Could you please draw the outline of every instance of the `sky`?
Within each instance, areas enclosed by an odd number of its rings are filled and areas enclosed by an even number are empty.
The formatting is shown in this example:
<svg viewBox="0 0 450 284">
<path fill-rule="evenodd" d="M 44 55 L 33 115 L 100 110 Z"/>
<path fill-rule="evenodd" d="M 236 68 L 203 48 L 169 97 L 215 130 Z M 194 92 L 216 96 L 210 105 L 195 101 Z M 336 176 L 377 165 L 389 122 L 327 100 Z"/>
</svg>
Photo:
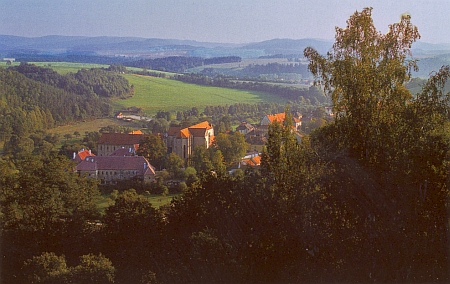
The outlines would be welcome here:
<svg viewBox="0 0 450 284">
<path fill-rule="evenodd" d="M 52 35 L 83 36 L 113 36 L 193 40 L 204 42 L 235 43 L 248 43 L 280 38 L 300 39 L 311 38 L 333 40 L 336 26 L 345 28 L 347 19 L 356 11 L 360 11 L 365 7 L 373 7 L 372 16 L 376 28 L 383 33 L 387 33 L 388 25 L 399 21 L 402 14 L 409 13 L 412 18 L 412 23 L 418 27 L 422 42 L 433 43 L 450 43 L 450 0 L 0 0 L 0 34 L 33 37 Z"/>
</svg>

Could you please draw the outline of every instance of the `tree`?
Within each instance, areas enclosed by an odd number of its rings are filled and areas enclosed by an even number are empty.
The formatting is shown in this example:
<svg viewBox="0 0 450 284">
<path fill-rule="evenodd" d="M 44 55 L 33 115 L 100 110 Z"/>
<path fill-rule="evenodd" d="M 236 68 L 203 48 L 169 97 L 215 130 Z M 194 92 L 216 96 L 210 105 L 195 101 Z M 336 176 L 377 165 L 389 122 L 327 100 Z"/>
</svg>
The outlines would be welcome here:
<svg viewBox="0 0 450 284">
<path fill-rule="evenodd" d="M 106 258 L 101 254 L 97 256 L 92 254 L 84 255 L 80 257 L 80 264 L 75 267 L 67 267 L 65 255 L 57 256 L 54 252 L 49 253 L 45 252 L 38 256 L 35 256 L 25 262 L 22 270 L 29 283 L 45 283 L 49 284 L 68 283 L 114 283 L 115 270 L 110 260 Z"/>
<path fill-rule="evenodd" d="M 166 160 L 166 166 L 167 170 L 173 179 L 174 178 L 183 178 L 183 173 L 182 168 L 184 164 L 184 162 L 182 158 L 177 155 L 178 154 L 171 152 L 168 156 Z"/>
<path fill-rule="evenodd" d="M 138 282 L 144 272 L 155 265 L 154 260 L 155 256 L 158 252 L 158 248 L 161 241 L 161 217 L 146 197 L 137 194 L 135 190 L 126 190 L 116 198 L 114 204 L 107 208 L 103 219 L 104 225 L 104 246 L 103 251 L 108 258 L 112 260 L 117 270 L 117 277 L 123 281 L 134 283 Z"/>
<path fill-rule="evenodd" d="M 162 139 L 157 135 L 152 134 L 148 135 L 141 141 L 138 149 L 137 154 L 143 156 L 148 159 L 151 164 L 160 170 L 164 165 L 164 158 L 167 152 L 167 148 Z"/>
<path fill-rule="evenodd" d="M 72 268 L 71 267 L 70 276 L 71 283 L 93 283 L 100 283 L 104 284 L 109 283 L 114 283 L 115 275 L 115 269 L 111 261 L 107 258 L 101 254 L 97 255 L 91 254 L 80 256 L 80 264 Z"/>
<path fill-rule="evenodd" d="M 371 230 L 363 228 L 353 232 L 368 234 L 370 242 L 377 240 L 385 249 L 393 238 L 398 245 L 390 248 L 394 251 L 385 257 L 377 256 L 377 252 L 367 247 L 367 255 L 373 254 L 372 260 L 367 259 L 363 262 L 373 262 L 372 267 L 381 265 L 386 261 L 399 263 L 398 271 L 402 271 L 392 280 L 396 281 L 449 279 L 449 256 L 445 247 L 448 242 L 448 216 L 446 211 L 448 191 L 448 156 L 449 146 L 448 131 L 449 95 L 443 95 L 443 87 L 450 75 L 449 66 L 444 67 L 432 75 L 415 99 L 405 86 L 410 78 L 412 69 L 416 69 L 415 60 L 410 59 L 412 45 L 420 36 L 409 15 L 402 15 L 400 22 L 389 26 L 389 31 L 384 35 L 375 30 L 371 16 L 372 8 L 366 8 L 350 16 L 345 29 L 336 28 L 336 42 L 325 58 L 312 48 L 305 49 L 304 55 L 310 60 L 309 68 L 316 78 L 316 82 L 323 85 L 326 93 L 332 98 L 334 111 L 337 115 L 334 122 L 314 133 L 314 140 L 329 150 L 338 144 L 334 160 L 344 157 L 348 153 L 363 163 L 368 174 L 378 177 L 378 186 L 365 185 L 359 189 L 378 192 L 377 196 L 386 196 L 387 200 L 377 206 L 389 204 L 385 214 L 395 216 L 394 220 L 385 224 L 389 230 L 377 226 Z M 379 278 L 390 279 L 387 273 L 375 272 L 370 266 L 365 268 L 366 272 Z M 358 250 L 350 253 L 354 259 L 366 259 Z M 341 217 L 352 223 L 351 228 L 359 227 L 353 218 Z M 351 206 L 347 208 L 357 212 L 357 206 Z M 351 182 L 357 182 L 359 178 L 353 177 Z M 389 233 L 397 230 L 399 234 Z M 377 211 L 372 209 L 371 215 Z M 354 161 L 353 168 L 357 167 Z M 346 192 L 353 187 L 349 186 Z M 368 226 L 373 227 L 369 221 Z"/>
<path fill-rule="evenodd" d="M 209 153 L 205 147 L 200 146 L 196 146 L 198 147 L 195 147 L 194 152 L 191 158 L 191 162 L 193 166 L 196 170 L 198 172 L 208 172 L 212 170 L 213 166 L 212 166 Z"/>
<path fill-rule="evenodd" d="M 76 258 L 92 245 L 86 236 L 90 233 L 85 227 L 89 220 L 95 220 L 99 217 L 95 201 L 99 194 L 96 180 L 81 177 L 72 171 L 73 163 L 63 156 L 53 155 L 49 157 L 27 156 L 15 162 L 15 170 L 0 180 L 1 194 L 0 198 L 2 225 L 2 232 L 1 245 L 4 259 L 1 270 L 9 272 L 2 276 L 9 277 L 15 274 L 25 260 L 42 253 L 51 251 L 71 258 L 76 254 Z M 65 238 L 68 234 L 72 235 L 70 239 Z"/>
<path fill-rule="evenodd" d="M 54 252 L 49 253 L 45 252 L 38 256 L 34 256 L 26 261 L 22 269 L 24 276 L 30 283 L 60 283 L 67 282 L 67 276 L 69 272 L 64 255 L 58 256 Z"/>
<path fill-rule="evenodd" d="M 238 162 L 245 154 L 247 149 L 247 144 L 245 141 L 245 136 L 238 132 L 233 133 L 232 135 L 220 133 L 215 137 L 213 148 L 221 151 L 225 165 L 229 166 L 234 163 Z"/>
<path fill-rule="evenodd" d="M 409 80 L 411 69 L 416 68 L 415 61 L 409 59 L 411 46 L 420 36 L 417 28 L 411 24 L 410 15 L 402 15 L 401 22 L 390 25 L 388 33 L 384 35 L 376 30 L 371 17 L 372 8 L 365 8 L 360 12 L 356 12 L 348 19 L 346 28 L 336 28 L 336 41 L 331 52 L 325 57 L 321 56 L 317 51 L 310 47 L 305 49 L 304 54 L 310 61 L 308 67 L 315 77 L 316 82 L 323 85 L 327 94 L 332 98 L 334 111 L 337 115 L 334 123 L 354 154 L 377 163 L 381 151 L 376 149 L 389 144 L 377 134 L 383 131 L 388 131 L 393 122 L 398 119 L 399 111 L 412 96 L 403 85 Z M 391 136 L 387 135 L 382 138 Z"/>
</svg>

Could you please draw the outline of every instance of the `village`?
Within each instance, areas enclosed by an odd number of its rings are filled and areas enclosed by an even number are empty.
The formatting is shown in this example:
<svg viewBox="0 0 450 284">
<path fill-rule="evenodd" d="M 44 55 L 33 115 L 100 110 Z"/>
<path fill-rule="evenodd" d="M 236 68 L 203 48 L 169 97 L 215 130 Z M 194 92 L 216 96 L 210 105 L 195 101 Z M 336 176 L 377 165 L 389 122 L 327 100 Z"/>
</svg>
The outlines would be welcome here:
<svg viewBox="0 0 450 284">
<path fill-rule="evenodd" d="M 146 136 L 142 131 L 137 130 L 129 133 L 102 133 L 97 145 L 96 156 L 91 150 L 83 149 L 73 154 L 73 160 L 77 163 L 76 170 L 80 175 L 99 180 L 100 184 L 115 184 L 120 181 L 132 180 L 138 180 L 144 183 L 154 182 L 159 170 L 148 159 L 138 154 L 140 144 Z M 166 133 L 158 134 L 163 141 L 167 149 L 167 154 L 174 153 L 183 160 L 185 166 L 189 166 L 195 149 L 199 147 L 206 149 L 213 147 L 215 139 L 214 126 L 206 120 L 202 122 L 185 128 L 177 126 L 171 126 Z M 252 124 L 244 121 L 235 128 L 235 133 L 239 133 L 245 139 L 246 153 L 238 162 L 228 166 L 229 173 L 233 173 L 237 169 L 249 167 L 260 167 L 261 157 L 268 135 L 269 125 L 275 122 L 283 124 L 286 117 L 285 112 L 263 116 L 259 124 Z M 300 129 L 302 122 L 302 115 L 298 113 L 292 113 L 292 131 L 299 143 L 302 136 Z M 126 119 L 119 113 L 119 119 Z"/>
</svg>

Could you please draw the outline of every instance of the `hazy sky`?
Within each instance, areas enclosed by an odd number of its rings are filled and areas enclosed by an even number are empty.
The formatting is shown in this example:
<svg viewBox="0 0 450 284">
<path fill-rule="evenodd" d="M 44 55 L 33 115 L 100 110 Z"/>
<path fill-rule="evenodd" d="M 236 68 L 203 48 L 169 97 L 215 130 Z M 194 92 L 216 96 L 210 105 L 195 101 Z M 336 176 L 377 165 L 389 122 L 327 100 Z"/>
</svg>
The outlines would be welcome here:
<svg viewBox="0 0 450 284">
<path fill-rule="evenodd" d="M 310 38 L 333 39 L 336 26 L 345 27 L 347 18 L 356 11 L 369 6 L 374 8 L 372 14 L 377 29 L 383 32 L 387 31 L 388 24 L 398 22 L 402 13 L 409 13 L 412 17 L 412 21 L 419 29 L 423 42 L 436 43 L 450 43 L 450 0 L 0 0 L 0 34 L 33 37 L 49 35 L 112 36 L 132 36 L 149 38 L 184 39 L 201 41 L 235 43 L 246 43 L 278 38 L 289 38 L 293 39 Z"/>
</svg>

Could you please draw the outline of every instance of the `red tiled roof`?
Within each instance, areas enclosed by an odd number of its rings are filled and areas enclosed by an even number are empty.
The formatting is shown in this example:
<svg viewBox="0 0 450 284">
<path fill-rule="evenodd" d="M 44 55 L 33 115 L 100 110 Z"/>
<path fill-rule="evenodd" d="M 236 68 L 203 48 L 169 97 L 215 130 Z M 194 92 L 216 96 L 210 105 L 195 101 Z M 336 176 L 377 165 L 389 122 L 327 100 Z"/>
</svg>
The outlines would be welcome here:
<svg viewBox="0 0 450 284">
<path fill-rule="evenodd" d="M 85 158 L 91 156 L 96 156 L 90 150 L 82 149 L 75 155 L 74 159 L 77 163 L 78 162 L 85 160 Z"/>
<path fill-rule="evenodd" d="M 140 140 L 144 138 L 144 134 L 135 134 L 113 133 L 102 133 L 102 135 L 99 139 L 98 144 L 121 145 L 130 145 L 139 144 Z"/>
<path fill-rule="evenodd" d="M 128 133 L 131 134 L 135 134 L 133 135 L 138 134 L 142 134 L 144 133 L 140 130 L 135 130 Z"/>
<path fill-rule="evenodd" d="M 211 129 L 212 127 L 212 126 L 208 121 L 204 121 L 204 122 L 199 123 L 195 125 L 189 127 L 187 127 L 191 129 L 198 128 L 203 128 L 207 130 Z"/>
<path fill-rule="evenodd" d="M 140 156 L 97 156 L 93 157 L 90 157 L 81 162 L 77 166 L 77 171 L 84 171 L 107 170 L 135 170 L 137 171 L 136 175 L 141 176 L 145 174 L 155 174 L 153 167 L 144 157 Z"/>
<path fill-rule="evenodd" d="M 170 127 L 168 131 L 167 132 L 168 136 L 174 136 L 178 138 L 187 138 L 191 136 L 200 137 L 204 137 L 207 130 L 212 129 L 212 125 L 207 121 L 205 121 L 198 124 L 182 129 L 179 127 Z"/>
<path fill-rule="evenodd" d="M 245 164 L 249 166 L 259 166 L 261 163 L 261 158 L 259 155 L 248 159 L 244 159 L 243 162 Z"/>
<path fill-rule="evenodd" d="M 272 123 L 276 121 L 280 123 L 282 123 L 285 119 L 285 113 L 276 113 L 278 114 L 270 115 L 267 116 L 270 122 Z"/>
</svg>

